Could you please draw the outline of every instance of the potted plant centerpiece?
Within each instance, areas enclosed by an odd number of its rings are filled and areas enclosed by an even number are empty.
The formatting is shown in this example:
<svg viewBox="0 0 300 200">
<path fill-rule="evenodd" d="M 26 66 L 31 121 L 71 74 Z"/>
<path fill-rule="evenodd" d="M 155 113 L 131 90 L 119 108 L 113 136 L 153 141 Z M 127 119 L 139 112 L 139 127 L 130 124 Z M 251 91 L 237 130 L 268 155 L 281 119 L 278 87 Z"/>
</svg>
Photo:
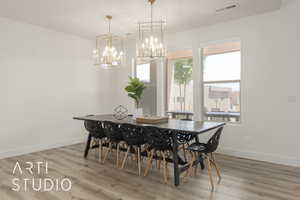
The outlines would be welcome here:
<svg viewBox="0 0 300 200">
<path fill-rule="evenodd" d="M 134 118 L 138 117 L 143 115 L 143 111 L 141 107 L 140 106 L 140 101 L 142 97 L 143 93 L 146 88 L 145 84 L 137 78 L 136 78 L 129 76 L 129 82 L 127 86 L 125 88 L 126 92 L 127 92 L 129 97 L 130 97 L 135 100 L 135 105 Z"/>
</svg>

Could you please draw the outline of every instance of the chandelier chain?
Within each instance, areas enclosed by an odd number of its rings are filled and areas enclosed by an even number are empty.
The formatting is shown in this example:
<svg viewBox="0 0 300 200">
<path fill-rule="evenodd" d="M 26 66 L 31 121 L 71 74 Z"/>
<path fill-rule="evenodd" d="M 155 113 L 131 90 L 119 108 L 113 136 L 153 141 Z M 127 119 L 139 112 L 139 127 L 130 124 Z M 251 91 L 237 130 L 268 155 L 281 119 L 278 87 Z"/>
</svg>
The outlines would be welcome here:
<svg viewBox="0 0 300 200">
<path fill-rule="evenodd" d="M 108 30 L 110 34 L 111 32 L 111 24 L 112 16 L 108 15 L 106 17 L 108 20 Z"/>
<path fill-rule="evenodd" d="M 111 32 L 111 20 L 109 20 L 109 27 L 108 28 L 110 34 Z"/>
<path fill-rule="evenodd" d="M 153 3 L 151 3 L 151 33 L 153 30 Z"/>
</svg>

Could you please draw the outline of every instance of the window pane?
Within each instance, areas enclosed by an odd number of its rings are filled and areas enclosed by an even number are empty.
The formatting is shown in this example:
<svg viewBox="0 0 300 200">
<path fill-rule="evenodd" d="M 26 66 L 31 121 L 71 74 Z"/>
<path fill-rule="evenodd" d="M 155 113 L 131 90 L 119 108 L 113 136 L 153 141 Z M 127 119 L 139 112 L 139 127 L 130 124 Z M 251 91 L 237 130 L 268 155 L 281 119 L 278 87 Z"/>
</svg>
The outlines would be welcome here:
<svg viewBox="0 0 300 200">
<path fill-rule="evenodd" d="M 204 75 L 203 80 L 206 81 L 210 81 L 231 80 L 240 80 L 241 59 L 241 55 L 240 51 L 236 51 L 236 52 L 225 53 L 206 56 L 204 58 Z"/>
<path fill-rule="evenodd" d="M 142 64 L 136 65 L 136 77 L 140 79 L 141 81 L 146 82 L 150 82 L 150 64 L 148 63 L 144 64 Z"/>
<path fill-rule="evenodd" d="M 192 68 L 192 61 L 191 57 L 186 59 L 178 59 L 169 61 L 168 68 L 168 75 L 167 73 L 168 81 L 168 90 L 168 110 L 171 111 L 183 111 L 192 112 L 193 110 L 193 91 Z"/>
<path fill-rule="evenodd" d="M 234 122 L 238 122 L 240 119 L 240 82 L 234 82 L 232 83 L 226 83 L 208 84 L 204 84 L 204 112 L 206 120 L 225 121 Z"/>
</svg>

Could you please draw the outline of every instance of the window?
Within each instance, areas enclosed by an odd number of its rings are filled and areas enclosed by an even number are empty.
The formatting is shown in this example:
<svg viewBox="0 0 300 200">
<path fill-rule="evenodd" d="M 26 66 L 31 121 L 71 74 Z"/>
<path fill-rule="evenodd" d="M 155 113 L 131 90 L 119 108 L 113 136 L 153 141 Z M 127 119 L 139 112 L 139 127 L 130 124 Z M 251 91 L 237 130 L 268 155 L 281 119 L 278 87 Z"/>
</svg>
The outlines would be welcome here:
<svg viewBox="0 0 300 200">
<path fill-rule="evenodd" d="M 240 121 L 241 109 L 241 97 L 240 93 L 241 71 L 241 58 L 240 43 L 238 42 L 236 43 L 228 43 L 217 45 L 210 46 L 203 49 L 203 93 L 204 119 L 207 120 L 217 121 L 238 122 Z"/>
<path fill-rule="evenodd" d="M 137 64 L 136 67 L 136 77 L 140 79 L 138 80 L 149 83 L 150 81 L 150 63 L 147 63 L 143 64 Z"/>
<path fill-rule="evenodd" d="M 168 111 L 175 112 L 180 112 L 182 116 L 179 114 L 177 114 L 176 118 L 185 118 L 185 112 L 193 112 L 193 93 L 192 66 L 193 62 L 190 54 L 188 57 L 173 57 L 168 60 L 167 77 L 167 103 Z M 181 53 L 178 55 L 182 55 Z"/>
</svg>

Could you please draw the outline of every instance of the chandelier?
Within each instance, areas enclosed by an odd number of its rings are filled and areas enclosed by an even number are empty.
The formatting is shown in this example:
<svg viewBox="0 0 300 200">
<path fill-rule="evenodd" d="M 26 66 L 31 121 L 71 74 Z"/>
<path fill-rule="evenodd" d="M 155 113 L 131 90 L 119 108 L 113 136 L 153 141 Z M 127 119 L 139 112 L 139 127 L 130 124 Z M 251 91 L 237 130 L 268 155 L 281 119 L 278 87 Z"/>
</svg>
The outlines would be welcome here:
<svg viewBox="0 0 300 200">
<path fill-rule="evenodd" d="M 150 21 L 140 22 L 138 22 L 138 37 L 136 45 L 136 56 L 138 60 L 149 60 L 165 57 L 166 53 L 166 47 L 165 40 L 164 36 L 165 32 L 166 21 L 161 20 L 159 21 L 153 21 L 153 5 L 155 2 L 155 0 L 147 0 L 150 4 L 151 8 L 151 16 Z"/>
<path fill-rule="evenodd" d="M 123 38 L 119 36 L 113 35 L 111 32 L 111 22 L 112 16 L 105 16 L 108 21 L 108 33 L 103 35 L 97 36 L 96 39 L 96 48 L 93 52 L 94 62 L 95 65 L 99 65 L 103 68 L 108 69 L 116 68 L 114 67 L 121 66 L 124 62 L 124 56 Z"/>
</svg>

